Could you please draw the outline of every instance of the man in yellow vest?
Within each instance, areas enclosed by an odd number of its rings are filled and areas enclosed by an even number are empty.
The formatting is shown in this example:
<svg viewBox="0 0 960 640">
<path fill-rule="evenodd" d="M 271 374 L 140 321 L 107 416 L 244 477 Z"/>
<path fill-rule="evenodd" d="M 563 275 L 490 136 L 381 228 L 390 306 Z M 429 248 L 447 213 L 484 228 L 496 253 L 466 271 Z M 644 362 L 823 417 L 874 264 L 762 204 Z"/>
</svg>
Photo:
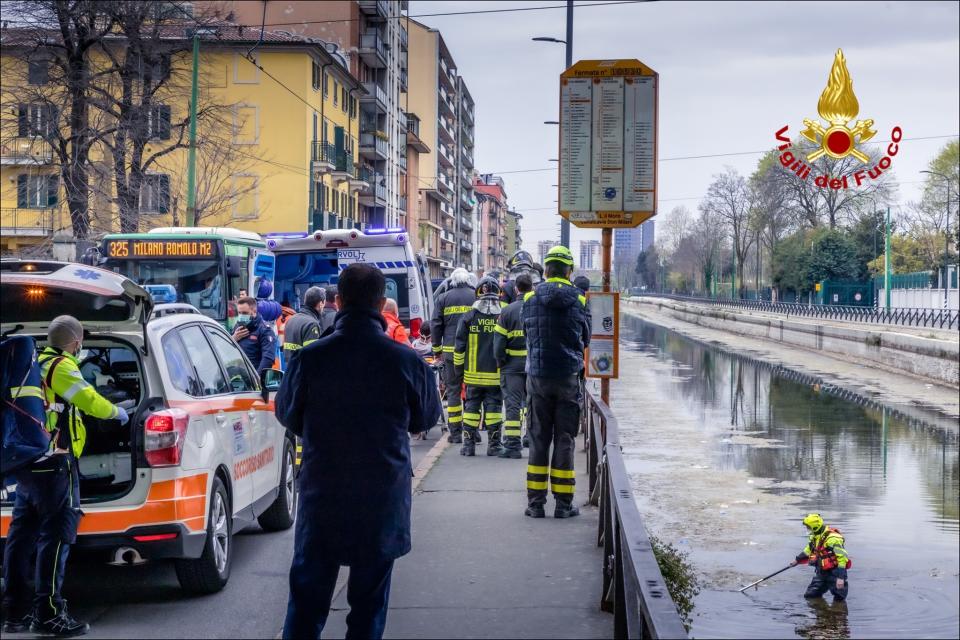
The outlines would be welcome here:
<svg viewBox="0 0 960 640">
<path fill-rule="evenodd" d="M 51 435 L 50 450 L 40 460 L 16 474 L 16 497 L 4 554 L 4 572 L 8 617 L 3 628 L 4 634 L 28 630 L 34 633 L 59 636 L 83 635 L 90 626 L 69 616 L 61 591 L 69 548 L 74 542 L 81 517 L 77 460 L 84 448 L 87 436 L 81 413 L 104 420 L 117 420 L 126 425 L 129 419 L 124 409 L 109 402 L 82 378 L 77 357 L 82 348 L 83 330 L 81 323 L 71 316 L 63 315 L 52 320 L 48 332 L 48 345 L 38 357 L 44 388 L 30 391 L 43 395 L 47 407 L 46 426 Z M 36 575 L 32 613 L 29 607 L 30 581 Z M 30 561 L 35 550 L 36 565 Z"/>
<path fill-rule="evenodd" d="M 790 565 L 807 564 L 815 567 L 815 575 L 804 594 L 805 598 L 821 598 L 828 590 L 833 594 L 835 602 L 845 600 L 848 594 L 847 572 L 851 565 L 851 561 L 844 547 L 844 538 L 838 529 L 827 527 L 820 514 L 810 513 L 802 520 L 809 535 L 807 545 Z"/>
</svg>

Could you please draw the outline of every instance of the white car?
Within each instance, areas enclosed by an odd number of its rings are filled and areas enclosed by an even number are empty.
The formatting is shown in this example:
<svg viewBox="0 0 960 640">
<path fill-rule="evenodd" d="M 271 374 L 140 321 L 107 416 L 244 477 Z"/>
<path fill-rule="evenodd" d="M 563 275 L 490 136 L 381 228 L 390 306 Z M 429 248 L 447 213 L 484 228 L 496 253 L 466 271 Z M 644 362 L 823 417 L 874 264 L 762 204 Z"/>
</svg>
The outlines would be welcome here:
<svg viewBox="0 0 960 640">
<path fill-rule="evenodd" d="M 137 562 L 143 559 L 173 558 L 181 587 L 192 592 L 214 592 L 225 586 L 231 572 L 233 532 L 257 522 L 266 530 L 288 529 L 294 521 L 296 498 L 294 437 L 276 420 L 269 392 L 279 387 L 280 371 L 266 371 L 262 380 L 221 324 L 199 313 L 180 312 L 153 316 L 151 299 L 144 289 L 118 273 L 74 263 L 6 260 L 0 262 L 0 323 L 2 331 L 34 336 L 42 349 L 50 320 L 63 313 L 75 316 L 85 327 L 80 369 L 85 379 L 109 400 L 126 408 L 132 420 L 125 426 L 84 416 L 88 441 L 79 462 L 81 503 L 85 514 L 80 523 L 77 546 L 110 550 L 116 562 Z M 0 511 L 0 535 L 7 536 L 12 506 L 7 500 Z"/>
</svg>

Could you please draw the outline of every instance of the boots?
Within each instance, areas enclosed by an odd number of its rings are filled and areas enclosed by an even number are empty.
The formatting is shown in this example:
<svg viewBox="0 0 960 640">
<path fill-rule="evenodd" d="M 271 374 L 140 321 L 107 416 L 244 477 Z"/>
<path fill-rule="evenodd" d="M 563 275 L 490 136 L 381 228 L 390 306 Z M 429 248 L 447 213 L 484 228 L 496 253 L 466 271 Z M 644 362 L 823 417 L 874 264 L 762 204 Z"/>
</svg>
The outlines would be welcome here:
<svg viewBox="0 0 960 640">
<path fill-rule="evenodd" d="M 568 502 L 557 501 L 554 514 L 554 518 L 562 519 L 575 517 L 580 515 L 579 508 L 572 503 L 572 501 Z"/>
<path fill-rule="evenodd" d="M 490 430 L 487 451 L 487 456 L 499 456 L 503 451 L 503 447 L 501 443 L 501 432 L 499 427 L 494 430 Z"/>
<path fill-rule="evenodd" d="M 451 427 L 449 430 L 449 434 L 447 440 L 449 443 L 458 444 L 463 442 L 462 431 L 462 427 Z"/>
<path fill-rule="evenodd" d="M 524 433 L 522 437 L 522 447 L 525 448 L 529 448 L 529 438 L 528 434 Z"/>
<path fill-rule="evenodd" d="M 515 436 L 508 436 L 504 438 L 503 449 L 499 455 L 500 458 L 520 459 L 522 456 L 520 438 Z"/>
<path fill-rule="evenodd" d="M 530 504 L 525 511 L 525 516 L 533 518 L 545 518 L 545 513 L 544 506 L 539 504 Z"/>
<path fill-rule="evenodd" d="M 478 438 L 476 428 L 472 427 L 464 427 L 463 431 L 462 442 L 460 453 L 463 456 L 468 456 L 470 457 L 475 456 L 475 451 L 476 441 Z"/>
<path fill-rule="evenodd" d="M 68 614 L 64 603 L 59 614 L 46 620 L 40 620 L 39 617 L 35 617 L 30 626 L 31 633 L 52 636 L 59 636 L 64 637 L 82 635 L 86 634 L 89 630 L 89 624 L 78 621 Z"/>
</svg>

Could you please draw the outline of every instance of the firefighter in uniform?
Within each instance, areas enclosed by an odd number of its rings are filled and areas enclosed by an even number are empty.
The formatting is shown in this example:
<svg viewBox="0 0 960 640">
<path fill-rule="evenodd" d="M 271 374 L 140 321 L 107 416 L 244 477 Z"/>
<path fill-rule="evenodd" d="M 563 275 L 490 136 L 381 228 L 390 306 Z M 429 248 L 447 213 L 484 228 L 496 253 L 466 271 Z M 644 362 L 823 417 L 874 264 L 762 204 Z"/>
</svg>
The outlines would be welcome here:
<svg viewBox="0 0 960 640">
<path fill-rule="evenodd" d="M 499 370 L 494 354 L 494 340 L 498 318 L 501 312 L 500 286 L 494 278 L 485 276 L 476 288 L 476 302 L 461 318 L 455 340 L 454 364 L 466 384 L 466 401 L 463 412 L 464 437 L 460 455 L 475 456 L 475 444 L 479 441 L 479 432 L 482 405 L 484 423 L 489 434 L 487 456 L 499 455 L 503 451 L 500 430 L 503 417 Z"/>
<path fill-rule="evenodd" d="M 523 328 L 527 343 L 527 397 L 531 420 L 529 432 L 530 446 L 527 473 L 528 507 L 525 512 L 528 517 L 543 518 L 548 478 L 556 501 L 554 518 L 567 518 L 579 515 L 579 508 L 573 504 L 575 488 L 574 452 L 581 408 L 579 374 L 583 364 L 583 352 L 590 339 L 590 330 L 585 297 L 569 280 L 574 265 L 571 251 L 562 245 L 549 249 L 544 261 L 546 281 L 525 295 L 522 310 Z"/>
<path fill-rule="evenodd" d="M 4 633 L 29 630 L 34 633 L 61 636 L 82 635 L 90 626 L 69 616 L 61 591 L 69 548 L 74 543 L 81 516 L 77 460 L 85 447 L 86 433 L 81 413 L 104 420 L 117 420 L 124 425 L 130 420 L 125 410 L 104 398 L 82 376 L 76 357 L 82 348 L 83 332 L 81 323 L 73 317 L 64 315 L 53 319 L 48 329 L 48 344 L 38 357 L 44 387 L 18 391 L 42 395 L 46 406 L 46 430 L 51 433 L 50 451 L 32 465 L 17 473 L 16 497 L 6 543 L 3 562 L 8 616 L 3 628 Z M 31 581 L 35 588 L 32 613 L 28 604 L 19 600 L 29 595 Z"/>
<path fill-rule="evenodd" d="M 503 425 L 503 451 L 499 457 L 518 459 L 522 457 L 521 431 L 526 405 L 526 377 L 525 373 L 527 350 L 521 315 L 524 295 L 532 290 L 532 278 L 527 274 L 519 274 L 513 282 L 517 293 L 520 298 L 503 309 L 495 326 L 494 352 L 500 371 L 500 383 L 505 405 L 505 419 Z"/>
<path fill-rule="evenodd" d="M 449 430 L 448 442 L 461 444 L 463 421 L 461 393 L 463 378 L 454 365 L 454 347 L 458 326 L 462 315 L 470 310 L 475 300 L 476 278 L 465 269 L 457 268 L 451 274 L 447 281 L 447 289 L 437 298 L 431 325 L 433 352 L 437 357 L 443 356 L 443 372 L 448 418 L 447 422 Z"/>
<path fill-rule="evenodd" d="M 294 358 L 299 355 L 300 350 L 320 338 L 321 330 L 322 315 L 326 298 L 326 292 L 322 287 L 312 286 L 304 294 L 303 305 L 296 314 L 289 318 L 285 323 L 282 349 L 284 357 L 284 363 L 288 368 Z"/>
<path fill-rule="evenodd" d="M 507 264 L 508 271 L 503 285 L 502 300 L 508 304 L 518 300 L 522 301 L 522 294 L 517 295 L 516 280 L 519 275 L 524 274 L 528 275 L 534 285 L 542 281 L 542 272 L 534 262 L 531 255 L 527 251 L 519 250 L 510 259 Z"/>
<path fill-rule="evenodd" d="M 804 594 L 805 598 L 821 598 L 828 590 L 833 594 L 835 602 L 846 600 L 849 587 L 847 579 L 847 572 L 852 563 L 844 548 L 844 539 L 839 530 L 826 526 L 820 514 L 810 513 L 802 520 L 808 532 L 808 543 L 802 552 L 791 563 L 791 567 L 800 564 L 808 564 L 815 567 L 815 575 Z"/>
</svg>

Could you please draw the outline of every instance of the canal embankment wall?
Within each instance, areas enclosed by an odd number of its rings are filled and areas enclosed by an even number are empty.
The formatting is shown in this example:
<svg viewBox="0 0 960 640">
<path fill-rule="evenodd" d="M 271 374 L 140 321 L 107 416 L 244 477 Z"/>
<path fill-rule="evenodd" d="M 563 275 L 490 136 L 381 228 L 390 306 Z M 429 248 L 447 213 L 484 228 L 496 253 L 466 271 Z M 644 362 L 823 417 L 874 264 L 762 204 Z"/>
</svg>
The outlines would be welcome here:
<svg viewBox="0 0 960 640">
<path fill-rule="evenodd" d="M 684 323 L 818 352 L 837 359 L 855 361 L 898 373 L 903 373 L 956 389 L 960 387 L 960 341 L 954 333 L 933 330 L 903 329 L 892 326 L 843 324 L 749 312 L 740 312 L 704 305 L 648 296 L 624 299 L 623 311 L 653 311 Z"/>
</svg>

